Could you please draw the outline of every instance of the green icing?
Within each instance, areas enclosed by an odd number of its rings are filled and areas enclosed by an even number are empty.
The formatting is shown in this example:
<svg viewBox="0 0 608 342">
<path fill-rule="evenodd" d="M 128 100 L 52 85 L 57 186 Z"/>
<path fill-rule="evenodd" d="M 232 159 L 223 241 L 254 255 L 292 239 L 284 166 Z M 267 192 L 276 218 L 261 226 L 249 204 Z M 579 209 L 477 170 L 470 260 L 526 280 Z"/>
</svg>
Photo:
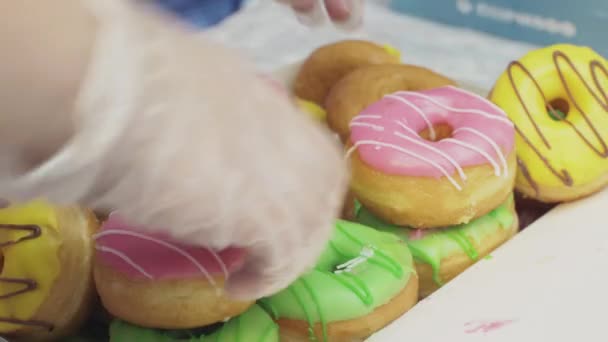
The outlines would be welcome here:
<svg viewBox="0 0 608 342">
<path fill-rule="evenodd" d="M 218 330 L 207 336 L 191 336 L 197 334 L 188 334 L 190 337 L 178 337 L 172 332 L 167 332 L 159 330 L 140 327 L 118 320 L 113 321 L 110 327 L 110 342 L 210 342 L 279 342 L 279 337 L 278 326 L 260 306 L 254 305 L 243 314 L 230 320 Z"/>
<path fill-rule="evenodd" d="M 403 242 L 398 236 L 378 231 L 358 223 L 338 220 L 332 238 L 313 270 L 302 276 L 287 288 L 273 296 L 259 300 L 259 304 L 277 319 L 281 318 L 308 321 L 311 340 L 314 340 L 313 326 L 317 323 L 321 324 L 324 340 L 327 341 L 327 324 L 336 321 L 348 320 L 368 315 L 380 306 L 387 303 L 404 289 L 414 271 L 412 256 L 407 248 L 403 248 Z M 347 271 L 337 272 L 346 263 L 361 259 L 361 262 Z M 361 255 L 371 251 L 366 259 Z"/>
<path fill-rule="evenodd" d="M 359 204 L 355 204 L 355 213 L 357 221 L 361 223 L 379 230 L 395 234 L 406 242 L 414 258 L 417 262 L 429 264 L 433 270 L 433 279 L 439 286 L 443 285 L 439 272 L 442 260 L 460 251 L 464 251 L 474 261 L 479 260 L 479 253 L 474 247 L 473 242 L 480 243 L 484 237 L 494 233 L 498 229 L 509 229 L 512 225 L 515 218 L 510 208 L 514 199 L 512 194 L 507 201 L 486 215 L 467 223 L 433 231 L 420 239 L 411 240 L 410 235 L 413 229 L 390 224 L 381 220 Z"/>
</svg>

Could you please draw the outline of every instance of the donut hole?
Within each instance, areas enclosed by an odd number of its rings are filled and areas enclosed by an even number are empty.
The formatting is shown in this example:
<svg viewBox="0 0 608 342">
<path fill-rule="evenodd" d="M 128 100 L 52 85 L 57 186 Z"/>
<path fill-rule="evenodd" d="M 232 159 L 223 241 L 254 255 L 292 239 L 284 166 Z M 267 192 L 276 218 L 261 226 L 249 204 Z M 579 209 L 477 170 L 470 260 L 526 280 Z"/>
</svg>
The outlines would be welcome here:
<svg viewBox="0 0 608 342">
<path fill-rule="evenodd" d="M 431 137 L 431 130 L 427 128 L 418 134 L 423 138 L 423 139 L 434 142 L 442 140 L 448 138 L 452 138 L 453 129 L 450 125 L 442 123 L 440 124 L 433 125 L 433 129 L 435 134 L 435 138 Z"/>
<path fill-rule="evenodd" d="M 567 116 L 569 112 L 570 108 L 570 104 L 566 99 L 558 98 L 553 100 L 549 101 L 546 107 L 548 114 L 553 120 L 558 121 L 564 120 Z"/>
</svg>

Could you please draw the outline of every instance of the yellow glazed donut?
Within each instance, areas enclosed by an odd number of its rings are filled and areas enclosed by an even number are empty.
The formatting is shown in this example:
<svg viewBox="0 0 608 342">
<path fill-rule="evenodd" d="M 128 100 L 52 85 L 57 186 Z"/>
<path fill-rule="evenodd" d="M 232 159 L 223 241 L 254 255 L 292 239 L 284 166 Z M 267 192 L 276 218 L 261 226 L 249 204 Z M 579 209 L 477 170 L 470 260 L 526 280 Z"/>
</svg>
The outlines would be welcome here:
<svg viewBox="0 0 608 342">
<path fill-rule="evenodd" d="M 362 66 L 374 64 L 396 64 L 400 63 L 400 56 L 399 51 L 392 47 L 379 45 L 371 42 L 360 40 L 345 40 L 323 46 L 314 51 L 305 61 L 299 71 L 294 82 L 293 90 L 295 95 L 300 98 L 305 100 L 310 101 L 322 106 L 326 96 L 333 85 L 345 75 L 351 71 L 356 69 Z"/>
<path fill-rule="evenodd" d="M 92 213 L 75 207 L 59 208 L 41 201 L 33 202 L 9 207 L 0 210 L 0 249 L 3 263 L 0 272 L 0 336 L 14 338 L 21 341 L 56 340 L 74 333 L 87 316 L 94 293 L 92 274 L 93 243 L 91 237 L 98 224 Z"/>
<path fill-rule="evenodd" d="M 516 189 L 523 194 L 544 202 L 570 201 L 596 192 L 608 183 L 608 64 L 605 59 L 588 47 L 560 44 L 533 51 L 518 61 L 512 62 L 497 81 L 489 98 L 505 111 L 515 124 L 518 167 Z"/>
</svg>

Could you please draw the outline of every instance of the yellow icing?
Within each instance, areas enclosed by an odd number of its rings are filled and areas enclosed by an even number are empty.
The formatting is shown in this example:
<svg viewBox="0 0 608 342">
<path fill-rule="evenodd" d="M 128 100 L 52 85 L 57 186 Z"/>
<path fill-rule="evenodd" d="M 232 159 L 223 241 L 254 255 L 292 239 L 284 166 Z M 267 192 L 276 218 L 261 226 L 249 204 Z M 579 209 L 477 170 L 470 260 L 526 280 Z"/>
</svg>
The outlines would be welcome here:
<svg viewBox="0 0 608 342">
<path fill-rule="evenodd" d="M 391 55 L 396 57 L 399 59 L 401 59 L 401 52 L 396 48 L 390 45 L 386 44 L 384 45 L 383 46 L 384 50 Z"/>
<path fill-rule="evenodd" d="M 557 171 L 567 170 L 571 177 L 573 186 L 583 185 L 591 182 L 608 172 L 608 158 L 602 158 L 587 145 L 570 125 L 565 122 L 552 119 L 548 113 L 544 100 L 531 79 L 518 66 L 512 69 L 513 80 L 532 116 L 552 148 L 547 147 L 523 108 L 509 79 L 508 71 L 502 74 L 496 84 L 490 99 L 505 111 L 515 124 Z M 608 69 L 608 62 L 590 48 L 561 44 L 533 51 L 518 61 L 526 67 L 537 81 L 549 102 L 558 99 L 568 100 L 569 106 L 567 118 L 597 150 L 602 151 L 601 143 L 576 107 L 576 103 L 582 108 L 602 139 L 608 142 L 608 113 L 594 97 L 594 93 L 603 104 L 607 101 L 595 84 L 589 64 L 595 60 Z M 531 178 L 540 186 L 561 187 L 565 184 L 545 165 L 538 155 L 526 143 L 520 134 L 516 134 L 516 146 L 518 156 L 528 168 Z M 567 86 L 571 90 L 575 104 L 569 97 L 556 69 L 553 57 L 554 51 L 560 51 L 570 58 L 576 69 L 592 90 L 587 89 L 575 70 L 562 58 L 558 59 L 559 66 L 565 76 Z M 596 74 L 603 92 L 608 92 L 608 76 L 596 68 Z M 518 175 L 518 183 L 528 184 L 520 168 Z"/>
<path fill-rule="evenodd" d="M 53 284 L 59 274 L 60 264 L 58 253 L 61 243 L 56 213 L 52 206 L 41 201 L 34 201 L 21 205 L 17 205 L 0 210 L 0 224 L 31 225 L 38 225 L 41 229 L 41 236 L 31 240 L 22 241 L 16 244 L 2 248 L 2 252 L 4 256 L 4 266 L 0 276 L 6 278 L 31 279 L 36 281 L 37 289 L 5 299 L 0 299 L 0 317 L 27 320 L 32 318 L 40 306 L 49 295 Z M 27 232 L 3 229 L 0 228 L 0 242 L 14 241 L 29 234 Z M 0 281 L 0 294 L 5 294 L 23 288 L 23 285 L 8 284 Z M 12 331 L 22 326 L 0 322 L 0 333 Z"/>
<path fill-rule="evenodd" d="M 326 120 L 326 115 L 327 117 L 326 111 L 315 103 L 298 98 L 296 98 L 296 101 L 299 107 L 300 108 L 312 117 L 312 118 L 321 122 L 325 122 Z"/>
</svg>

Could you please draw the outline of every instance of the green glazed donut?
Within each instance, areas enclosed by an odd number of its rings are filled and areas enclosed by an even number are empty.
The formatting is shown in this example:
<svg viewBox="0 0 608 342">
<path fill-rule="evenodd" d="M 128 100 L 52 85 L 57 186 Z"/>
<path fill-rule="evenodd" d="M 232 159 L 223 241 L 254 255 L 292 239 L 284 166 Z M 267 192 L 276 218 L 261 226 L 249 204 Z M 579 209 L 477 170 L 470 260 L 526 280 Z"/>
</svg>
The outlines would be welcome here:
<svg viewBox="0 0 608 342">
<path fill-rule="evenodd" d="M 518 230 L 518 219 L 514 209 L 514 199 L 511 194 L 506 201 L 489 213 L 468 223 L 439 229 L 418 230 L 386 223 L 361 206 L 360 202 L 355 202 L 355 219 L 359 222 L 379 230 L 395 234 L 406 242 L 414 258 L 420 280 L 421 297 L 425 297 L 484 256 L 514 235 Z M 420 268 L 429 267 L 432 271 L 426 272 Z"/>
<path fill-rule="evenodd" d="M 395 235 L 381 232 L 357 223 L 338 220 L 331 240 L 314 269 L 302 276 L 287 288 L 271 297 L 260 300 L 259 304 L 265 308 L 279 323 L 281 336 L 285 339 L 285 333 L 290 330 L 290 340 L 354 341 L 365 338 L 400 316 L 416 303 L 418 280 L 415 274 L 412 256 L 402 240 Z M 356 322 L 357 327 L 352 329 L 352 324 L 346 327 L 350 320 L 363 319 L 396 298 L 400 298 L 395 312 L 382 314 L 381 323 Z M 405 293 L 409 294 L 413 298 L 405 298 Z"/>
<path fill-rule="evenodd" d="M 110 342 L 279 342 L 279 336 L 278 327 L 263 309 L 256 305 L 254 305 L 244 313 L 231 319 L 217 330 L 206 336 L 199 333 L 188 331 L 164 331 L 139 327 L 130 324 L 120 320 L 113 321 L 110 327 Z"/>
</svg>

